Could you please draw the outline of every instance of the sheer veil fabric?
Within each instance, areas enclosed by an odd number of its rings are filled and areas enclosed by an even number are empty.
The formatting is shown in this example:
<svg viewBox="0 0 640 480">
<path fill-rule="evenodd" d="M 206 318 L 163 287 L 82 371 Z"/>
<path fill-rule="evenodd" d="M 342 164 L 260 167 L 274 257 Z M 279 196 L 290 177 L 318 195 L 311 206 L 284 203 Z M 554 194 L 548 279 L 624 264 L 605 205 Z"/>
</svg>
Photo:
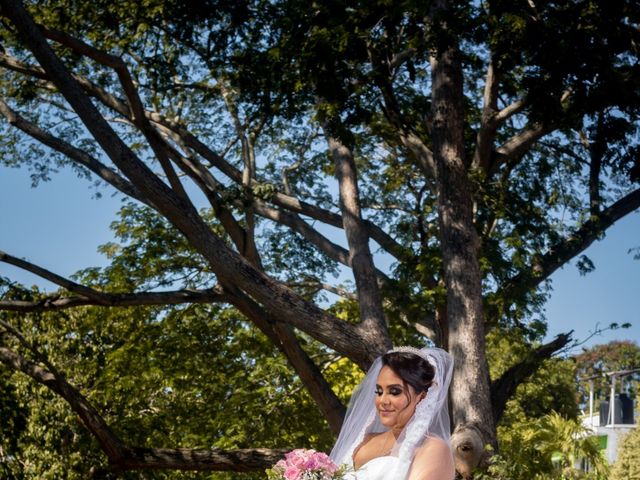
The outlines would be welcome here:
<svg viewBox="0 0 640 480">
<path fill-rule="evenodd" d="M 394 466 L 386 472 L 377 474 L 375 479 L 396 480 L 405 479 L 409 471 L 416 449 L 421 446 L 427 437 L 437 437 L 449 443 L 450 437 L 450 423 L 447 400 L 448 391 L 453 369 L 453 360 L 447 352 L 438 348 L 424 348 L 419 350 L 419 355 L 428 360 L 435 368 L 434 382 L 429 389 L 426 398 L 419 402 L 412 418 L 407 424 L 394 444 L 390 455 L 398 460 L 386 464 Z M 375 408 L 375 394 L 377 378 L 382 366 L 382 361 L 379 356 L 374 362 L 365 377 L 352 396 L 339 437 L 330 455 L 337 464 L 353 465 L 352 457 L 355 449 L 361 444 L 367 434 L 387 431 L 380 421 Z M 405 349 L 401 348 L 391 351 L 400 351 Z"/>
</svg>

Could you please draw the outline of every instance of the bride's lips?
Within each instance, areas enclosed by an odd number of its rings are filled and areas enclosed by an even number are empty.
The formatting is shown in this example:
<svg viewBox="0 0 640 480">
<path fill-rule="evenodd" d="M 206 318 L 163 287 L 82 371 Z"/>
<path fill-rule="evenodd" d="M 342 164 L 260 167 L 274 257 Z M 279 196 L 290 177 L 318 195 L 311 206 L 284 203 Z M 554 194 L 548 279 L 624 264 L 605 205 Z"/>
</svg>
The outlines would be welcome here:
<svg viewBox="0 0 640 480">
<path fill-rule="evenodd" d="M 390 410 L 379 410 L 379 414 L 382 416 L 386 416 L 391 414 L 394 412 Z"/>
</svg>

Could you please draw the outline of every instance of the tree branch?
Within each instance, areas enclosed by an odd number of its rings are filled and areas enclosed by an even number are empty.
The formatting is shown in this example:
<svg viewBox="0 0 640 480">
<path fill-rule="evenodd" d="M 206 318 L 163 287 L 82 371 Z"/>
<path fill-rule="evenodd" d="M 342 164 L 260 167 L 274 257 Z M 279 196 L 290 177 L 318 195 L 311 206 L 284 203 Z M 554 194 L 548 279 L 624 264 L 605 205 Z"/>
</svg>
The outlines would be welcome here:
<svg viewBox="0 0 640 480">
<path fill-rule="evenodd" d="M 320 208 L 316 206 L 281 193 L 277 193 L 269 199 L 276 205 L 293 212 L 301 214 L 335 227 L 343 229 L 343 219 L 342 215 Z M 397 242 L 388 234 L 378 226 L 369 220 L 363 219 L 362 221 L 366 228 L 370 238 L 378 243 L 381 247 L 395 258 L 399 260 L 405 259 L 410 253 L 407 249 Z"/>
<path fill-rule="evenodd" d="M 261 128 L 258 126 L 253 134 L 247 134 L 247 126 L 242 124 L 236 102 L 232 97 L 232 93 L 225 85 L 223 81 L 219 83 L 223 99 L 233 123 L 238 137 L 241 141 L 241 157 L 243 162 L 242 181 L 242 186 L 245 194 L 252 199 L 251 184 L 255 181 L 256 175 L 255 153 L 254 148 L 255 137 Z M 260 260 L 255 242 L 255 214 L 253 206 L 253 202 L 249 202 L 243 209 L 245 220 L 243 243 L 241 252 L 248 258 L 252 258 L 254 264 L 259 265 Z"/>
<path fill-rule="evenodd" d="M 293 330 L 290 326 L 276 322 L 266 311 L 237 289 L 230 286 L 229 289 L 235 293 L 230 294 L 227 288 L 223 289 L 219 288 L 202 291 L 155 292 L 132 294 L 100 294 L 100 302 L 86 297 L 58 298 L 48 298 L 38 302 L 10 301 L 0 301 L 0 310 L 7 310 L 25 312 L 57 310 L 82 305 L 119 306 L 144 305 L 164 305 L 182 303 L 199 303 L 222 302 L 232 303 L 267 335 L 289 360 L 327 419 L 334 433 L 338 434 L 345 410 L 338 397 L 334 394 L 318 368 L 300 346 Z M 38 267 L 0 252 L 0 260 L 27 269 L 74 291 L 80 290 L 86 293 L 87 287 L 83 287 Z"/>
<path fill-rule="evenodd" d="M 242 172 L 236 168 L 198 139 L 182 126 L 172 125 L 156 113 L 149 113 L 151 119 L 156 122 L 161 123 L 181 138 L 186 146 L 191 149 L 240 186 L 242 183 Z M 280 192 L 275 192 L 269 200 L 277 206 L 295 213 L 301 214 L 335 227 L 343 229 L 343 219 L 341 215 L 300 200 L 294 197 Z M 396 258 L 401 259 L 405 258 L 410 252 L 379 227 L 369 220 L 363 219 L 370 237 L 375 241 L 386 251 Z M 258 181 L 252 180 L 251 187 L 261 185 Z"/>
<path fill-rule="evenodd" d="M 29 65 L 21 61 L 14 57 L 7 54 L 3 51 L 0 51 L 0 66 L 4 67 L 10 70 L 42 80 L 49 81 L 49 78 L 45 71 L 40 67 Z"/>
<path fill-rule="evenodd" d="M 332 242 L 297 215 L 287 212 L 275 209 L 270 207 L 260 200 L 255 200 L 255 209 L 256 213 L 265 218 L 289 227 L 314 245 L 318 250 L 326 255 L 333 260 L 346 266 L 351 267 L 350 258 L 348 250 Z M 382 282 L 386 283 L 390 280 L 382 271 L 375 269 L 378 279 Z"/>
<path fill-rule="evenodd" d="M 0 324 L 5 330 L 7 332 L 13 336 L 19 341 L 22 346 L 31 351 L 35 358 L 39 360 L 45 367 L 49 369 L 52 374 L 56 376 L 60 376 L 58 371 L 53 364 L 49 361 L 47 357 L 40 352 L 33 344 L 27 341 L 23 334 L 7 322 L 4 320 L 0 319 Z"/>
<path fill-rule="evenodd" d="M 599 114 L 596 123 L 594 139 L 591 142 L 583 130 L 579 132 L 579 136 L 582 143 L 585 148 L 589 153 L 590 160 L 589 165 L 589 182 L 588 186 L 589 194 L 590 212 L 592 216 L 598 215 L 600 211 L 602 200 L 600 190 L 600 177 L 602 169 L 602 161 L 607 149 L 607 142 L 602 138 L 604 126 L 604 121 L 603 114 Z"/>
<path fill-rule="evenodd" d="M 229 297 L 219 286 L 204 290 L 185 290 L 158 292 L 146 292 L 119 294 L 100 292 L 94 289 L 79 284 L 25 260 L 19 259 L 0 250 L 0 261 L 10 264 L 36 275 L 78 295 L 73 297 L 50 296 L 39 301 L 0 301 L 0 310 L 27 312 L 44 311 L 64 309 L 79 306 L 91 305 L 111 307 L 119 306 L 170 305 L 189 303 L 229 303 Z"/>
<path fill-rule="evenodd" d="M 603 233 L 618 220 L 640 207 L 640 189 L 636 189 L 604 210 L 598 215 L 585 222 L 579 229 L 554 245 L 544 254 L 540 256 L 528 270 L 520 273 L 507 282 L 497 293 L 500 297 L 505 299 L 507 304 L 519 297 L 528 291 L 536 287 L 558 269 L 587 248 L 596 240 L 600 239 Z"/>
<path fill-rule="evenodd" d="M 0 361 L 14 370 L 21 371 L 39 383 L 45 386 L 66 400 L 74 412 L 80 416 L 85 427 L 97 440 L 101 448 L 111 460 L 123 457 L 123 445 L 119 438 L 113 433 L 104 420 L 90 403 L 73 387 L 60 376 L 53 373 L 28 360 L 5 347 L 0 347 Z"/>
<path fill-rule="evenodd" d="M 49 296 L 39 301 L 31 301 L 6 300 L 0 301 L 0 310 L 22 312 L 22 313 L 52 311 L 84 306 L 120 307 L 135 306 L 167 305 L 190 304 L 230 303 L 229 297 L 215 288 L 214 289 L 193 291 L 185 290 L 158 292 L 145 292 L 125 294 L 104 294 L 105 298 L 99 302 L 84 296 L 67 297 Z"/>
<path fill-rule="evenodd" d="M 346 413 L 346 408 L 334 392 L 319 368 L 301 346 L 293 328 L 285 323 L 276 323 L 274 328 L 281 340 L 281 349 L 299 376 L 306 389 L 315 401 L 324 417 L 327 421 L 332 432 L 336 437 L 339 433 Z"/>
<path fill-rule="evenodd" d="M 256 325 L 284 355 L 299 376 L 304 385 L 316 402 L 321 412 L 328 422 L 331 429 L 336 436 L 339 432 L 345 413 L 345 407 L 333 391 L 318 367 L 302 348 L 293 328 L 289 325 L 277 321 L 278 317 L 259 305 L 237 288 L 230 285 L 224 288 L 231 293 L 233 305 Z"/>
<path fill-rule="evenodd" d="M 489 176 L 493 176 L 504 162 L 512 164 L 517 163 L 538 140 L 553 131 L 555 127 L 550 124 L 542 125 L 544 124 L 535 123 L 528 128 L 515 135 L 496 150 L 492 158 L 489 167 Z M 514 102 L 496 114 L 493 120 L 497 125 L 523 109 L 528 105 L 528 100 L 526 97 Z M 560 102 L 563 102 L 571 96 L 571 92 L 567 90 L 561 95 Z"/>
<path fill-rule="evenodd" d="M 334 294 L 345 299 L 352 301 L 357 301 L 358 299 L 357 295 L 343 288 L 338 287 L 330 284 L 325 283 L 317 279 L 310 279 L 304 281 L 295 283 L 291 286 L 295 286 L 308 289 L 312 292 L 317 292 L 323 290 Z"/>
<path fill-rule="evenodd" d="M 14 111 L 0 98 L 0 113 L 5 116 L 10 124 L 19 129 L 34 139 L 47 146 L 69 157 L 76 163 L 85 167 L 110 184 L 123 193 L 147 205 L 151 205 L 150 201 L 142 197 L 141 193 L 129 182 L 113 170 L 109 168 L 84 151 L 54 136 L 43 130 L 33 123 L 27 121 L 21 116 Z"/>
<path fill-rule="evenodd" d="M 184 173 L 197 185 L 207 198 L 213 209 L 216 216 L 240 253 L 251 263 L 261 269 L 260 256 L 255 243 L 249 236 L 246 230 L 236 219 L 220 197 L 219 191 L 223 186 L 215 178 L 208 169 L 203 166 L 196 156 L 191 154 L 191 150 L 183 142 L 181 137 L 174 131 L 164 124 L 156 123 L 161 132 L 175 141 L 185 151 L 186 157 L 178 155 L 174 160 Z M 240 204 L 240 209 L 244 208 L 244 204 Z"/>
<path fill-rule="evenodd" d="M 5 252 L 0 250 L 0 261 L 6 263 L 10 264 L 48 280 L 72 292 L 74 292 L 87 298 L 98 304 L 103 304 L 109 295 L 95 290 L 72 281 L 43 268 L 29 262 L 10 255 Z"/>
<path fill-rule="evenodd" d="M 169 160 L 170 154 L 166 152 L 168 147 L 158 133 L 151 125 L 147 119 L 143 105 L 125 62 L 120 58 L 99 50 L 78 39 L 60 31 L 47 29 L 41 26 L 44 36 L 72 49 L 77 54 L 88 57 L 103 65 L 113 69 L 116 73 L 119 79 L 129 103 L 131 121 L 138 127 L 149 143 L 163 169 L 172 188 L 183 201 L 189 202 L 187 195 Z"/>
<path fill-rule="evenodd" d="M 343 219 L 341 215 L 305 202 L 280 192 L 276 192 L 270 199 L 275 205 L 296 213 L 301 214 L 338 228 L 343 228 Z M 187 146 L 192 149 L 216 168 L 222 172 L 229 178 L 238 184 L 242 184 L 242 173 L 238 170 L 185 129 L 181 127 L 175 132 L 182 137 Z M 368 220 L 363 220 L 370 237 L 375 241 L 386 251 L 398 259 L 405 258 L 408 253 L 404 247 L 398 243 L 378 226 Z M 252 186 L 260 185 L 258 181 L 253 181 Z"/>
<path fill-rule="evenodd" d="M 400 67 L 401 65 L 409 59 L 415 56 L 418 50 L 415 48 L 407 48 L 405 50 L 393 55 L 388 64 L 391 71 L 393 71 Z"/>
<path fill-rule="evenodd" d="M 244 252 L 245 232 L 227 209 L 222 204 L 216 192 L 218 183 L 210 173 L 193 157 L 186 159 L 167 145 L 168 153 L 187 175 L 199 186 L 210 202 L 218 218 L 236 246 L 239 252 Z M 135 187 L 120 177 L 115 177 L 110 174 L 111 170 L 80 150 L 42 131 L 15 114 L 12 118 L 8 112 L 8 119 L 17 123 L 13 124 L 37 140 L 65 154 L 78 163 L 85 166 L 115 187 L 146 204 L 153 206 L 150 201 L 142 199 L 140 192 L 136 191 Z M 135 126 L 131 109 L 125 101 L 119 99 L 93 84 L 83 77 L 73 75 L 87 93 L 121 115 Z M 53 83 L 49 82 L 47 76 L 42 69 L 28 66 L 9 56 L 0 53 L 0 64 L 15 71 L 43 79 L 54 89 Z M 154 112 L 144 112 L 164 134 L 172 137 L 174 141 L 181 141 L 180 137 L 169 127 L 170 122 Z"/>
<path fill-rule="evenodd" d="M 476 138 L 476 147 L 472 163 L 474 167 L 482 169 L 483 172 L 487 172 L 490 164 L 493 144 L 499 123 L 495 121 L 497 108 L 498 88 L 499 83 L 493 60 L 491 60 L 487 69 L 483 99 L 483 107 L 481 117 L 481 123 Z"/>
<path fill-rule="evenodd" d="M 232 299 L 234 305 L 268 336 L 286 357 L 300 377 L 303 383 L 318 405 L 333 431 L 337 436 L 346 410 L 327 382 L 319 369 L 302 348 L 291 326 L 274 320 L 271 315 L 242 292 L 231 285 L 226 285 L 224 289 L 234 291 Z M 252 228 L 247 231 L 240 227 L 226 207 L 218 200 L 217 193 L 212 190 L 215 185 L 215 179 L 194 159 L 188 162 L 186 172 L 191 174 L 210 200 L 218 216 L 227 230 L 231 232 L 239 251 L 261 270 L 261 263 L 255 244 L 252 239 Z M 243 136 L 243 155 L 245 159 L 245 170 L 243 176 L 243 186 L 247 186 L 251 181 L 253 176 L 251 173 L 255 167 L 254 160 L 246 158 L 253 156 L 253 140 L 246 137 L 243 129 L 237 133 Z M 292 219 L 290 220 L 299 228 L 307 226 L 303 231 L 317 241 L 317 236 L 324 238 L 300 219 Z M 258 202 L 253 201 L 251 214 L 247 216 L 248 223 Z M 236 126 L 240 129 L 240 123 L 236 112 L 235 116 Z M 235 236 L 240 238 L 234 238 L 233 232 L 239 232 Z M 285 214 L 289 217 L 296 217 L 291 214 Z"/>
<path fill-rule="evenodd" d="M 403 116 L 392 87 L 389 77 L 389 72 L 392 68 L 391 64 L 381 61 L 373 50 L 368 51 L 371 63 L 376 70 L 376 74 L 374 80 L 381 92 L 384 104 L 384 112 L 386 117 L 390 123 L 395 129 L 401 142 L 415 157 L 419 166 L 427 179 L 436 179 L 436 168 L 433 153 L 419 137 L 409 127 Z M 411 54 L 411 49 L 408 49 L 407 54 Z"/>
<path fill-rule="evenodd" d="M 242 172 L 236 168 L 190 133 L 187 129 L 168 120 L 158 113 L 146 111 L 147 118 L 162 128 L 166 135 L 170 134 L 175 136 L 174 140 L 181 139 L 185 147 L 190 148 L 233 181 L 238 184 L 242 184 Z M 343 220 L 341 215 L 297 199 L 289 195 L 277 192 L 270 199 L 275 205 L 306 216 L 338 228 L 342 228 Z M 87 93 L 128 119 L 130 110 L 126 102 L 115 97 L 82 77 L 74 75 L 75 79 Z M 375 241 L 386 251 L 399 260 L 406 258 L 411 253 L 378 226 L 369 220 L 363 219 L 371 238 Z M 182 169 L 196 182 L 207 196 L 213 191 L 218 183 L 208 171 L 193 157 L 184 163 L 188 167 Z M 15 71 L 47 80 L 48 76 L 41 68 L 28 66 L 9 56 L 0 53 L 0 64 Z M 240 237 L 232 233 L 238 229 L 229 228 L 226 222 L 225 227 L 237 245 L 241 245 Z M 251 186 L 259 185 L 258 181 L 252 180 Z M 207 189 L 201 186 L 207 184 Z M 215 207 L 216 201 L 211 203 Z"/>
<path fill-rule="evenodd" d="M 493 121 L 498 125 L 502 124 L 512 116 L 522 111 L 528 104 L 527 98 L 522 98 L 515 101 L 501 110 L 497 112 L 493 118 Z"/>
<path fill-rule="evenodd" d="M 98 87 L 85 78 L 79 75 L 72 74 L 73 77 L 83 89 L 86 93 L 95 98 L 112 110 L 116 111 L 124 117 L 129 118 L 131 110 L 128 104 L 125 100 L 119 99 L 106 91 Z M 0 65 L 12 71 L 36 78 L 44 82 L 44 87 L 54 91 L 58 89 L 51 80 L 50 76 L 40 67 L 29 65 L 20 61 L 16 58 L 8 55 L 0 51 Z M 150 115 L 149 111 L 146 115 Z"/>
<path fill-rule="evenodd" d="M 572 331 L 568 333 L 559 335 L 552 341 L 528 352 L 524 359 L 511 367 L 498 378 L 491 383 L 491 401 L 494 419 L 496 423 L 498 423 L 504 411 L 507 402 L 515 392 L 518 386 L 530 376 L 538 370 L 543 361 L 544 361 L 563 348 L 571 341 L 571 337 Z"/>
<path fill-rule="evenodd" d="M 18 0 L 2 0 L 3 12 L 14 24 L 21 39 L 33 54 L 49 77 L 51 79 L 90 132 L 114 163 L 147 198 L 161 199 L 160 208 L 181 210 L 186 211 L 193 209 L 191 205 L 160 181 L 117 135 L 95 107 L 83 93 L 77 81 L 57 57 L 45 39 L 40 28 L 36 25 Z"/>
<path fill-rule="evenodd" d="M 553 130 L 552 128 L 540 124 L 536 124 L 514 136 L 496 150 L 489 168 L 489 177 L 497 172 L 500 166 L 506 163 L 511 163 L 519 161 L 534 144 L 541 138 Z"/>
<path fill-rule="evenodd" d="M 158 448 L 131 448 L 127 447 L 124 451 L 123 456 L 116 462 L 112 462 L 112 467 L 116 470 L 139 470 L 166 469 L 190 471 L 222 471 L 245 472 L 260 472 L 272 466 L 287 453 L 289 449 L 249 449 L 227 450 L 212 449 L 208 450 L 180 448 L 176 449 Z"/>
<path fill-rule="evenodd" d="M 369 247 L 369 238 L 368 233 L 362 222 L 360 201 L 357 180 L 357 168 L 351 152 L 339 139 L 332 135 L 328 125 L 323 125 L 329 148 L 334 161 L 339 188 L 340 206 L 342 212 L 343 226 L 346 235 L 349 248 L 349 262 L 352 268 L 359 300 L 360 324 L 372 333 L 379 337 L 380 341 L 390 348 L 391 344 L 388 335 L 382 304 L 382 299 L 376 277 L 374 262 Z"/>
</svg>

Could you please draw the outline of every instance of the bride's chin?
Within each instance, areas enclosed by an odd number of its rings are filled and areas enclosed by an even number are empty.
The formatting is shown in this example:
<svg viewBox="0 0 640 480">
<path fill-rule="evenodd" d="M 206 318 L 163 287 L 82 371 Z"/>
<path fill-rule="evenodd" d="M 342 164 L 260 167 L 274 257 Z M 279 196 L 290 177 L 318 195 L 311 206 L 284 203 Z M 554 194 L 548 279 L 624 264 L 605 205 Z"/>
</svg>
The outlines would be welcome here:
<svg viewBox="0 0 640 480">
<path fill-rule="evenodd" d="M 389 428 L 393 427 L 395 425 L 395 421 L 387 417 L 384 417 L 380 416 L 379 418 L 382 425 Z"/>
</svg>

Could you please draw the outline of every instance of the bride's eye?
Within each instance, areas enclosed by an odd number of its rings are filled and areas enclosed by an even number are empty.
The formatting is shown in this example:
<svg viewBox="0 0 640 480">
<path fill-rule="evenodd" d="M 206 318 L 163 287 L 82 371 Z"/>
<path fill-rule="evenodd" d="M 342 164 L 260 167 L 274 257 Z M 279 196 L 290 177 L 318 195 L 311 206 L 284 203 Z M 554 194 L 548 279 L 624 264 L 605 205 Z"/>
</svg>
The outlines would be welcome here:
<svg viewBox="0 0 640 480">
<path fill-rule="evenodd" d="M 398 388 L 391 388 L 389 392 L 392 395 L 396 396 L 401 394 L 402 393 L 402 389 Z"/>
<path fill-rule="evenodd" d="M 375 392 L 375 393 L 377 396 L 381 396 L 383 392 L 381 387 L 376 387 Z"/>
</svg>

